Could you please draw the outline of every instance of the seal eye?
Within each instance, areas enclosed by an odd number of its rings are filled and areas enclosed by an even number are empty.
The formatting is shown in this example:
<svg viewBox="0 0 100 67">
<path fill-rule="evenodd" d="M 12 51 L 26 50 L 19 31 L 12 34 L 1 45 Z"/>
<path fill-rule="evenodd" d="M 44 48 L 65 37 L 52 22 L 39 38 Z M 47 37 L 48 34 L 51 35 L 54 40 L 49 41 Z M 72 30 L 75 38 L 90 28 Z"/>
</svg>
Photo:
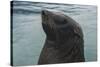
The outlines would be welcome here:
<svg viewBox="0 0 100 67">
<path fill-rule="evenodd" d="M 56 24 L 61 25 L 59 24 L 63 25 L 61 24 L 66 24 L 67 21 L 64 19 L 58 19 L 54 20 Z"/>
<path fill-rule="evenodd" d="M 64 24 L 68 23 L 67 22 L 64 18 L 63 23 Z"/>
</svg>

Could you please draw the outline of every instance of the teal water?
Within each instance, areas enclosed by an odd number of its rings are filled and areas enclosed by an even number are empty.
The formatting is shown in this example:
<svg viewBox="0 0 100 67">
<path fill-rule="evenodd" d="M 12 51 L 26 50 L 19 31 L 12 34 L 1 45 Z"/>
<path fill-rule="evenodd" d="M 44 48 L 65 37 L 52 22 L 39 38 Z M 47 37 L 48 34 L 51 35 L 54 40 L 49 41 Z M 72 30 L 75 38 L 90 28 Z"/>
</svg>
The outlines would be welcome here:
<svg viewBox="0 0 100 67">
<path fill-rule="evenodd" d="M 44 3 L 28 2 L 22 2 L 15 1 L 14 0 L 12 9 L 13 11 L 13 61 L 14 65 L 30 65 L 37 64 L 40 53 L 45 41 L 46 36 L 42 28 L 41 21 L 41 10 L 46 9 L 57 11 L 58 11 L 62 12 L 71 17 L 78 22 L 81 26 L 83 30 L 84 36 L 84 46 L 85 53 L 84 51 L 86 61 L 96 61 L 97 59 L 97 7 L 95 6 L 83 5 L 67 4 L 56 4 Z"/>
</svg>

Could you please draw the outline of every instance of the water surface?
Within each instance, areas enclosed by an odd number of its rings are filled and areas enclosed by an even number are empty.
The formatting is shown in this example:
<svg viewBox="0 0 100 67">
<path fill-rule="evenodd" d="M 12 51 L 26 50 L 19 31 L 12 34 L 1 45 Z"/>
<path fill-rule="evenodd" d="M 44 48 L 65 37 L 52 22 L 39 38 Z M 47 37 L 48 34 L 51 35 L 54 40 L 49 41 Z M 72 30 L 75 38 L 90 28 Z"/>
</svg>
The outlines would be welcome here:
<svg viewBox="0 0 100 67">
<path fill-rule="evenodd" d="M 84 47 L 85 53 L 85 57 L 86 61 L 96 61 L 97 55 L 97 26 L 97 16 L 96 18 L 97 12 L 97 7 L 95 6 L 83 5 L 67 4 L 55 4 L 45 3 L 29 2 L 22 2 L 14 1 L 13 4 L 13 35 L 13 61 L 14 65 L 30 65 L 37 64 L 40 53 L 45 41 L 46 36 L 42 28 L 41 21 L 41 10 L 45 9 L 49 9 L 50 10 L 62 12 L 71 17 L 78 22 L 81 26 L 83 30 L 84 36 L 84 43 L 85 49 Z"/>
</svg>

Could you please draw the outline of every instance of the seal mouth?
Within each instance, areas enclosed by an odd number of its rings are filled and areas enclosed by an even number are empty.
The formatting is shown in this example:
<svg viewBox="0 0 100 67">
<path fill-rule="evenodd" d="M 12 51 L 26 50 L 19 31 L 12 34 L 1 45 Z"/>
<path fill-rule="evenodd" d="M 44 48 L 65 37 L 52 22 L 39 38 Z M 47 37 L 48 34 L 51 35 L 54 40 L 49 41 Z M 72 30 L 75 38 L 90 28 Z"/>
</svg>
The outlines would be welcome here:
<svg viewBox="0 0 100 67">
<path fill-rule="evenodd" d="M 48 19 L 47 11 L 46 10 L 42 10 L 42 23 L 46 24 L 46 22 Z"/>
<path fill-rule="evenodd" d="M 53 13 L 47 10 L 42 10 L 41 14 L 42 16 L 42 22 L 43 28 L 46 33 L 46 34 L 50 36 L 50 38 L 49 36 L 50 40 L 55 40 L 56 39 L 52 37 L 51 39 L 51 36 L 55 36 L 55 31 L 54 20 L 53 22 L 54 18 L 53 20 L 52 15 Z M 54 39 L 52 39 L 52 38 L 53 38 Z"/>
<path fill-rule="evenodd" d="M 52 16 L 53 13 L 47 10 L 42 10 L 42 23 L 47 25 L 48 26 L 52 29 L 53 29 L 54 24 L 53 21 L 54 23 Z"/>
<path fill-rule="evenodd" d="M 42 10 L 42 19 L 43 23 L 47 24 L 47 21 L 49 21 L 51 14 L 51 12 L 46 10 Z"/>
</svg>

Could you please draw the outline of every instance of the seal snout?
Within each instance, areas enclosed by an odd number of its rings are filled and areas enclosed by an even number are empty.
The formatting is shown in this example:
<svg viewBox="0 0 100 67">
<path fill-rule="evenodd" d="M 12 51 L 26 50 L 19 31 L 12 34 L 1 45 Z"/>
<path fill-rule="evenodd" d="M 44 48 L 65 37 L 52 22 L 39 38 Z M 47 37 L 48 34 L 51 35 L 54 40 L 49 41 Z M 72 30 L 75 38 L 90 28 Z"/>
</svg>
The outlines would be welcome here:
<svg viewBox="0 0 100 67">
<path fill-rule="evenodd" d="M 49 15 L 53 13 L 47 10 L 42 10 L 42 15 Z"/>
<path fill-rule="evenodd" d="M 42 15 L 47 15 L 48 13 L 48 11 L 46 10 L 42 10 Z"/>
<path fill-rule="evenodd" d="M 44 10 L 42 11 L 42 15 L 45 15 L 46 14 Z"/>
</svg>

